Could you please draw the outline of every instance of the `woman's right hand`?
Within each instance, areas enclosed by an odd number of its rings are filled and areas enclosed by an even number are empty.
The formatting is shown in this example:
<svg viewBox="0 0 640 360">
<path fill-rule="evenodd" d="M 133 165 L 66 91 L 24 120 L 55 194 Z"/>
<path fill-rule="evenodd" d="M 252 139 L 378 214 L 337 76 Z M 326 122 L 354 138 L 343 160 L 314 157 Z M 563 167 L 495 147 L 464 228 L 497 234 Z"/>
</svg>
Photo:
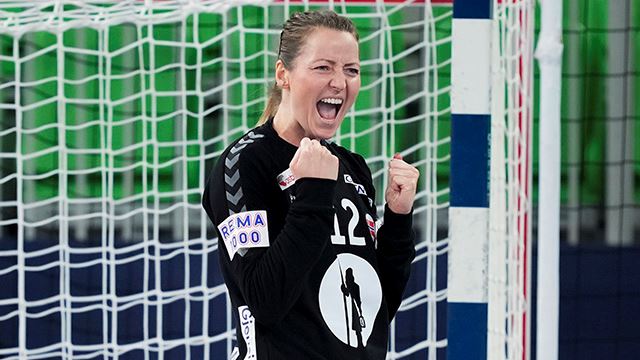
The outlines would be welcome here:
<svg viewBox="0 0 640 360">
<path fill-rule="evenodd" d="M 301 141 L 299 147 L 289 165 L 295 179 L 308 178 L 316 178 L 336 180 L 338 173 L 338 166 L 339 162 L 337 157 L 332 154 L 326 147 L 322 146 L 318 140 L 314 140 L 304 137 Z"/>
</svg>

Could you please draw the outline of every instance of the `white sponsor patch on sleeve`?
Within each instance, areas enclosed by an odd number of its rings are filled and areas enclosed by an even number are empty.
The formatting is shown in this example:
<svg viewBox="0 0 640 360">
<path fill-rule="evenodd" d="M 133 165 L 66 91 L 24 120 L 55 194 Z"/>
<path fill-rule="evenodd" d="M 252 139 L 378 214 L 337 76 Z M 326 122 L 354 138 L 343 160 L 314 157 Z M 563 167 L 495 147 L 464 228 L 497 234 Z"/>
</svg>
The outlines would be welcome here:
<svg viewBox="0 0 640 360">
<path fill-rule="evenodd" d="M 237 213 L 229 216 L 223 222 L 217 225 L 230 258 L 233 259 L 234 255 L 242 249 L 262 247 L 269 247 L 268 227 L 266 211 L 262 210 L 256 210 Z M 242 256 L 246 250 L 240 253 Z"/>
<path fill-rule="evenodd" d="M 277 176 L 277 181 L 282 191 L 292 186 L 295 182 L 295 178 L 290 168 L 287 168 L 286 170 L 281 173 Z"/>
<path fill-rule="evenodd" d="M 246 345 L 247 350 L 245 355 L 244 360 L 257 359 L 256 343 L 255 332 L 255 320 L 247 305 L 245 305 L 238 308 L 241 333 Z"/>
</svg>

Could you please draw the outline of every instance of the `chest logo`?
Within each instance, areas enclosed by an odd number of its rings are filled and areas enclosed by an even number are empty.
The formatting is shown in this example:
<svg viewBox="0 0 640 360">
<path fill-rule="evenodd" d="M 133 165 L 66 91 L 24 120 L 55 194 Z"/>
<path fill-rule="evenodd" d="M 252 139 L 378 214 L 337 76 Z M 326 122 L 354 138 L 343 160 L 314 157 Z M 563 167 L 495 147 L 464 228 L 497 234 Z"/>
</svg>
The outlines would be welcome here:
<svg viewBox="0 0 640 360">
<path fill-rule="evenodd" d="M 344 181 L 345 183 L 353 185 L 355 188 L 357 193 L 361 195 L 367 195 L 366 191 L 363 185 L 356 183 L 349 174 L 344 174 Z"/>
<path fill-rule="evenodd" d="M 319 291 L 319 303 L 322 316 L 326 324 L 331 331 L 340 341 L 354 348 L 362 348 L 366 346 L 373 329 L 375 320 L 382 304 L 382 292 L 380 282 L 376 272 L 368 262 L 357 256 L 349 253 L 337 254 L 337 259 L 329 266 L 322 280 Z"/>
</svg>

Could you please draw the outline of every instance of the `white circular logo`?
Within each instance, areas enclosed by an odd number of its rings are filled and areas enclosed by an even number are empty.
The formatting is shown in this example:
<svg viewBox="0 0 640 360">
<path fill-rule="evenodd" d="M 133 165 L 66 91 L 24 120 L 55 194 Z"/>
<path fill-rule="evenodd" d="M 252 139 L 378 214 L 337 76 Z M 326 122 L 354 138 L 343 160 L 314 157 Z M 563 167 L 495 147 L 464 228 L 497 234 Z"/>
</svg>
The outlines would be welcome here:
<svg viewBox="0 0 640 360">
<path fill-rule="evenodd" d="M 322 280 L 319 292 L 319 301 L 321 313 L 325 322 L 334 335 L 344 343 L 356 348 L 365 347 L 372 330 L 376 316 L 381 306 L 382 294 L 380 282 L 376 272 L 368 262 L 361 258 L 352 254 L 338 254 L 336 259 L 327 270 Z"/>
</svg>

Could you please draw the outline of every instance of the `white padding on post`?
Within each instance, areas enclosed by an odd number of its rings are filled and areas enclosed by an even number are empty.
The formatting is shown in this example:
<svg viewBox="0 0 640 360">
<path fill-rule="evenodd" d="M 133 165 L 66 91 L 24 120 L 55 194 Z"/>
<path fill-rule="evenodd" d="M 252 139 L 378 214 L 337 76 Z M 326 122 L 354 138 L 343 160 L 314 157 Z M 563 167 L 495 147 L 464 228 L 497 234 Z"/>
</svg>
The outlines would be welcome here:
<svg viewBox="0 0 640 360">
<path fill-rule="evenodd" d="M 475 303 L 486 303 L 488 298 L 487 294 L 488 248 L 488 224 L 489 208 L 450 207 L 449 212 L 450 235 L 449 247 L 448 298 L 448 302 Z"/>
<path fill-rule="evenodd" d="M 452 39 L 452 79 L 451 100 L 452 114 L 490 114 L 491 58 L 491 21 L 479 19 L 453 19 Z"/>
</svg>

